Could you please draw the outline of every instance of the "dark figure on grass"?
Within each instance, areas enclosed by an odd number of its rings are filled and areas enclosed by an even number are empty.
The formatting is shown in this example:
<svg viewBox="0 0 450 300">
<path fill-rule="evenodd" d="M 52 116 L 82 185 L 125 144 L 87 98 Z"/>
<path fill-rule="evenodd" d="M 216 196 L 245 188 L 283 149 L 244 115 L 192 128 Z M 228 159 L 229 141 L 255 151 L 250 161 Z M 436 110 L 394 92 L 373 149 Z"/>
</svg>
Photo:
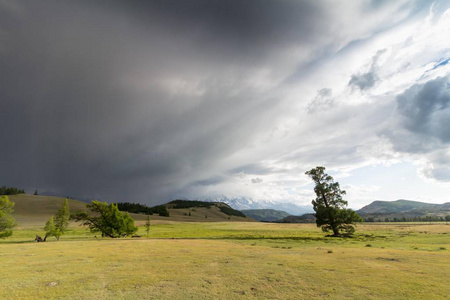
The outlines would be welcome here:
<svg viewBox="0 0 450 300">
<path fill-rule="evenodd" d="M 324 172 L 326 168 L 319 166 L 304 173 L 312 178 L 315 184 L 314 190 L 317 197 L 312 202 L 315 213 L 316 221 L 317 226 L 322 228 L 322 230 L 326 232 L 333 231 L 333 236 L 350 235 L 355 231 L 354 226 L 356 222 L 362 222 L 362 218 L 357 213 L 350 209 L 347 209 L 348 202 L 342 199 L 342 195 L 346 194 L 345 190 L 341 190 L 338 182 L 334 182 L 333 178 Z"/>
</svg>

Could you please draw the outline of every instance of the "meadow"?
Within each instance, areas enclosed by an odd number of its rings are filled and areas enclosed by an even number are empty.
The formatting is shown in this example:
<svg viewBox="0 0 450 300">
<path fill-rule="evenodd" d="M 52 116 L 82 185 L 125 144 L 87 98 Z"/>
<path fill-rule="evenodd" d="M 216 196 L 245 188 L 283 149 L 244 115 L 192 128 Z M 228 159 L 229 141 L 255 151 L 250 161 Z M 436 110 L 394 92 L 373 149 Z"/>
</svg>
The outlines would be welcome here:
<svg viewBox="0 0 450 300">
<path fill-rule="evenodd" d="M 383 223 L 359 225 L 353 238 L 329 238 L 312 224 L 279 224 L 252 222 L 185 222 L 153 220 L 148 239 L 142 226 L 139 231 L 141 238 L 112 239 L 99 237 L 76 224 L 71 224 L 70 229 L 58 242 L 53 237 L 46 243 L 33 242 L 35 234 L 43 233 L 42 228 L 32 224 L 20 226 L 11 238 L 0 240 L 1 286 L 0 299 L 237 299 L 448 299 L 450 292 L 448 281 L 450 277 L 450 225 L 444 224 Z M 144 220 L 139 220 L 136 224 L 143 226 Z"/>
</svg>

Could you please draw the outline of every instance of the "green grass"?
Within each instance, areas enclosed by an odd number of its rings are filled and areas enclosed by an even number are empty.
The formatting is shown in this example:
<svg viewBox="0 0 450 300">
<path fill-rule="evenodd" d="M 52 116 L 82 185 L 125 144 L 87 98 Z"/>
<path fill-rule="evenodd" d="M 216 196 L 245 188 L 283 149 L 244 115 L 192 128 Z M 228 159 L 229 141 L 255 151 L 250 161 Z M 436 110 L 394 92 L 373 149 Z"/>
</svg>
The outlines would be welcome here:
<svg viewBox="0 0 450 300">
<path fill-rule="evenodd" d="M 359 226 L 354 238 L 328 238 L 312 224 L 277 224 L 242 222 L 181 223 L 153 220 L 149 239 L 116 239 L 98 238 L 76 224 L 71 224 L 70 231 L 58 241 L 52 239 L 45 243 L 32 243 L 38 227 L 16 230 L 11 238 L 0 241 L 1 284 L 0 299 L 231 299 L 310 299 L 447 299 L 450 292 L 448 281 L 450 274 L 450 255 L 448 244 L 450 233 L 450 225 L 440 224 L 370 224 Z M 144 228 L 140 227 L 139 235 L 145 236 Z"/>
</svg>

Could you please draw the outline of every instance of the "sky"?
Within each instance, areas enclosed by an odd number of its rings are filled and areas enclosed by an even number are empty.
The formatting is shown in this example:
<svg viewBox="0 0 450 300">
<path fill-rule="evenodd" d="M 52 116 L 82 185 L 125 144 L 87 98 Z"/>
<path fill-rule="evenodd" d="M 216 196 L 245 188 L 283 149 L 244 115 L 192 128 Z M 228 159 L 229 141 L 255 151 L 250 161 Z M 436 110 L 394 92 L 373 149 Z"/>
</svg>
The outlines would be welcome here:
<svg viewBox="0 0 450 300">
<path fill-rule="evenodd" d="M 323 165 L 347 193 L 348 206 L 357 209 L 375 200 L 407 199 L 433 203 L 450 202 L 450 1 L 265 1 L 214 1 L 112 1 L 0 0 L 0 184 L 24 188 L 27 192 L 115 202 L 136 202 L 155 205 L 174 199 L 241 198 L 308 205 L 314 197 L 313 184 L 304 172 Z"/>
</svg>

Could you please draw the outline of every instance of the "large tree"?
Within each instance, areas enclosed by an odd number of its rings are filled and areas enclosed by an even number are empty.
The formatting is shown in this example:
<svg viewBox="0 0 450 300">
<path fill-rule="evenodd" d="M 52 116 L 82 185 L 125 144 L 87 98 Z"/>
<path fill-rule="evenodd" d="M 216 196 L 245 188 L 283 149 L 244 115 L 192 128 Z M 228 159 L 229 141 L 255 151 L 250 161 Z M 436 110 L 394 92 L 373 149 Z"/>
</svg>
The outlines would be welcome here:
<svg viewBox="0 0 450 300">
<path fill-rule="evenodd" d="M 120 212 L 116 204 L 108 204 L 105 202 L 94 201 L 90 204 L 87 204 L 87 208 L 93 214 L 91 215 L 86 212 L 79 212 L 71 217 L 76 221 L 82 221 L 82 225 L 87 225 L 92 232 L 101 232 L 103 236 L 114 238 L 122 237 L 133 234 L 139 229 L 134 224 L 134 220 L 126 213 Z"/>
<path fill-rule="evenodd" d="M 13 211 L 14 203 L 9 201 L 9 198 L 6 196 L 0 196 L 0 238 L 4 238 L 12 235 L 12 228 L 16 226 L 17 225 L 14 218 L 12 216 Z"/>
<path fill-rule="evenodd" d="M 315 213 L 317 227 L 321 227 L 323 231 L 327 232 L 332 231 L 334 236 L 339 236 L 344 233 L 347 234 L 352 234 L 355 230 L 354 226 L 356 222 L 362 222 L 362 218 L 357 213 L 350 209 L 347 209 L 348 202 L 341 197 L 347 193 L 343 190 L 341 190 L 338 182 L 334 182 L 334 179 L 329 175 L 325 173 L 325 167 L 319 166 L 304 173 L 312 178 L 315 184 L 314 190 L 317 197 L 312 202 Z"/>
</svg>

